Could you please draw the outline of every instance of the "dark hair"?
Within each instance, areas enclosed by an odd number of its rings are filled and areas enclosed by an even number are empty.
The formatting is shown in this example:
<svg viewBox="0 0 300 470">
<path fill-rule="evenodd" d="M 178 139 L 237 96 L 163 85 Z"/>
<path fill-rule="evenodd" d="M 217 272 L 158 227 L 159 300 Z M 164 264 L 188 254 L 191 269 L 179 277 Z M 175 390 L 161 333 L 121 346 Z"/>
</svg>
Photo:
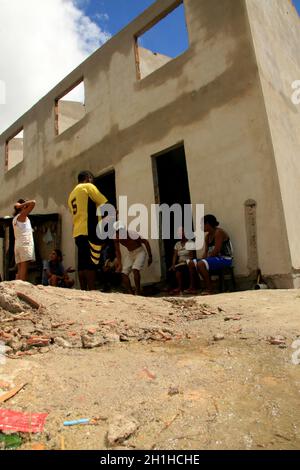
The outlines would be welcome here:
<svg viewBox="0 0 300 470">
<path fill-rule="evenodd" d="M 78 183 L 81 183 L 85 182 L 87 178 L 91 178 L 95 179 L 94 178 L 93 174 L 89 171 L 81 171 L 78 175 Z"/>
<path fill-rule="evenodd" d="M 62 261 L 63 257 L 62 253 L 60 249 L 54 249 L 53 251 L 55 252 L 58 258 Z"/>
<path fill-rule="evenodd" d="M 214 215 L 210 214 L 204 216 L 204 224 L 209 224 L 211 227 L 215 228 L 219 226 L 219 223 Z"/>
<path fill-rule="evenodd" d="M 14 211 L 13 216 L 15 216 L 20 213 L 20 209 L 17 209 L 15 205 L 14 207 Z M 17 203 L 22 204 L 23 204 L 27 201 L 24 199 L 19 199 L 17 202 Z"/>
</svg>

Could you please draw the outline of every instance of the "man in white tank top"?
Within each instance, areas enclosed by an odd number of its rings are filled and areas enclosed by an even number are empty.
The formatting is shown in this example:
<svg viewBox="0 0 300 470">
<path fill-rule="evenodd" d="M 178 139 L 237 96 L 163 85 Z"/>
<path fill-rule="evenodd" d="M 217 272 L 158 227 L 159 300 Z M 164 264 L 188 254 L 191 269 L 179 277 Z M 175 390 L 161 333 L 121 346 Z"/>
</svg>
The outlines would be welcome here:
<svg viewBox="0 0 300 470">
<path fill-rule="evenodd" d="M 14 214 L 13 225 L 15 240 L 15 259 L 17 266 L 17 272 L 16 279 L 26 281 L 28 273 L 28 265 L 30 261 L 34 261 L 35 259 L 33 232 L 28 215 L 33 209 L 35 206 L 35 200 L 30 200 L 26 201 L 21 199 L 14 205 L 15 212 Z"/>
</svg>

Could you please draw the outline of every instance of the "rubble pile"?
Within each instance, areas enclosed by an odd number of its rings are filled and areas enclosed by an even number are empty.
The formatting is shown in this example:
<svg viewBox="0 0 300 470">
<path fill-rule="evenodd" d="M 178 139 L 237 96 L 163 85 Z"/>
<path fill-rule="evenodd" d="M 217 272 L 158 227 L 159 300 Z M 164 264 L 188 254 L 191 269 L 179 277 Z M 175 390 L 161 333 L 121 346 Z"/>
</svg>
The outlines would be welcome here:
<svg viewBox="0 0 300 470">
<path fill-rule="evenodd" d="M 195 298 L 191 299 L 170 298 L 164 300 L 172 304 L 172 310 L 169 315 L 177 317 L 185 321 L 195 321 L 205 319 L 212 315 L 215 315 L 223 311 L 219 306 L 217 309 L 213 308 L 206 304 L 198 304 Z"/>
<path fill-rule="evenodd" d="M 123 321 L 101 321 L 93 325 L 83 325 L 75 321 L 57 323 L 51 311 L 26 294 L 16 291 L 6 285 L 0 285 L 0 341 L 3 345 L 2 352 L 7 356 L 13 358 L 49 352 L 50 348 L 62 348 L 67 349 L 76 348 L 93 349 L 111 343 L 137 341 L 168 341 L 179 337 L 173 329 L 149 325 L 134 327 L 127 324 Z"/>
<path fill-rule="evenodd" d="M 30 295 L 26 294 L 16 285 L 12 286 L 4 282 L 0 287 L 0 340 L 2 353 L 11 358 L 19 358 L 23 356 L 49 352 L 50 349 L 89 349 L 98 348 L 108 344 L 127 342 L 164 342 L 185 337 L 189 339 L 189 335 L 184 333 L 186 325 L 192 321 L 203 320 L 223 311 L 219 308 L 213 308 L 205 304 L 200 304 L 193 298 L 186 299 L 178 298 L 168 298 L 163 300 L 172 305 L 168 315 L 158 321 L 147 322 L 131 325 L 122 320 L 100 321 L 91 325 L 77 321 L 63 321 L 63 317 L 60 315 L 63 304 L 59 306 L 57 302 L 47 307 L 38 302 L 35 298 L 38 291 L 32 290 Z M 80 296 L 79 301 L 88 301 L 93 300 Z M 58 295 L 62 297 L 66 294 L 62 292 Z"/>
</svg>

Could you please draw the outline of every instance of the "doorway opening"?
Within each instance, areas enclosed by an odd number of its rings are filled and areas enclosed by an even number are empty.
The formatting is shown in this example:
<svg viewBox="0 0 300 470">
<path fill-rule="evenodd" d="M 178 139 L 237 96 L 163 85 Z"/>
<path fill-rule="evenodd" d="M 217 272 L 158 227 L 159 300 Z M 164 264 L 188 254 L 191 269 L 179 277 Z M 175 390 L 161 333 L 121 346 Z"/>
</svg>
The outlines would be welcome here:
<svg viewBox="0 0 300 470">
<path fill-rule="evenodd" d="M 186 159 L 184 145 L 181 144 L 153 156 L 153 166 L 156 204 L 166 204 L 169 206 L 176 204 L 180 204 L 183 214 L 184 205 L 191 203 Z M 165 240 L 160 240 L 160 252 L 162 264 L 162 276 L 165 280 L 167 271 L 171 267 L 175 244 L 178 240 L 174 227 L 174 216 L 171 212 L 170 225 L 170 239 Z M 183 219 L 181 224 L 183 227 Z"/>
<path fill-rule="evenodd" d="M 33 229 L 33 233 L 35 250 L 35 256 L 36 260 L 30 263 L 29 268 L 29 282 L 36 284 L 41 284 L 42 280 L 43 261 L 48 260 L 51 252 L 55 249 L 61 249 L 61 218 L 59 214 L 54 213 L 52 214 L 30 214 L 29 217 Z M 2 280 L 9 281 L 14 280 L 16 276 L 17 268 L 15 260 L 14 250 L 15 240 L 13 226 L 13 217 L 4 217 L 0 219 L 0 247 L 1 251 L 0 258 L 0 272 Z"/>
<path fill-rule="evenodd" d="M 109 204 L 113 205 L 117 209 L 116 190 L 115 175 L 115 171 L 113 170 L 109 172 L 99 176 L 94 179 L 94 183 L 95 185 L 98 189 L 107 199 Z"/>
</svg>

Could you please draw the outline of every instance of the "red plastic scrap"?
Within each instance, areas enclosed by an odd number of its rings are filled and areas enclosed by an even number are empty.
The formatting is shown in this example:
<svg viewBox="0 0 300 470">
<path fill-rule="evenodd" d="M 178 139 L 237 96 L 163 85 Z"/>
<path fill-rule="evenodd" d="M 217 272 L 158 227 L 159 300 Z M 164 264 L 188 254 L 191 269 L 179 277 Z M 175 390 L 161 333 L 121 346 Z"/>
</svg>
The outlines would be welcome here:
<svg viewBox="0 0 300 470">
<path fill-rule="evenodd" d="M 33 414 L 14 411 L 12 410 L 0 409 L 0 431 L 8 431 L 30 433 L 38 433 L 43 432 L 44 427 L 46 419 L 48 415 L 47 413 L 37 413 Z"/>
</svg>

